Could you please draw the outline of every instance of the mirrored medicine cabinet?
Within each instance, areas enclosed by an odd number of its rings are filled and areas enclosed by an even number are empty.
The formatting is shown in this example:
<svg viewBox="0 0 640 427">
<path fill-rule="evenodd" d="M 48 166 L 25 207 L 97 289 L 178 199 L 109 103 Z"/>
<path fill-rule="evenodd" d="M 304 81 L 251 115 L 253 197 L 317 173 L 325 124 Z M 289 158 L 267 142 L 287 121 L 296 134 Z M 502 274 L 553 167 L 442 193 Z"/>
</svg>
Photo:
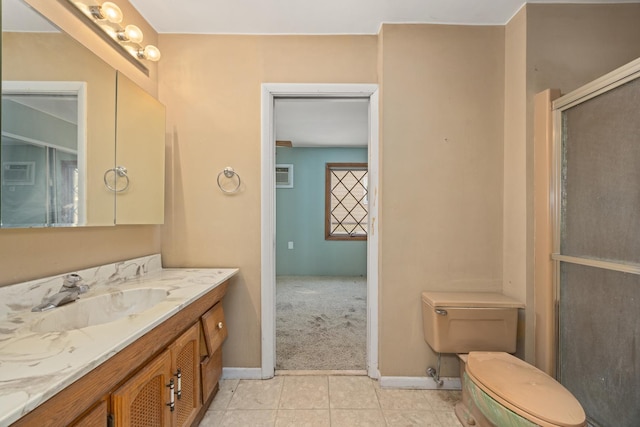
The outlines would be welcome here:
<svg viewBox="0 0 640 427">
<path fill-rule="evenodd" d="M 2 136 L 0 146 L 0 228 L 100 226 L 119 224 L 158 224 L 163 222 L 164 206 L 164 164 L 165 108 L 156 99 L 70 36 L 64 33 L 21 0 L 2 0 Z"/>
</svg>

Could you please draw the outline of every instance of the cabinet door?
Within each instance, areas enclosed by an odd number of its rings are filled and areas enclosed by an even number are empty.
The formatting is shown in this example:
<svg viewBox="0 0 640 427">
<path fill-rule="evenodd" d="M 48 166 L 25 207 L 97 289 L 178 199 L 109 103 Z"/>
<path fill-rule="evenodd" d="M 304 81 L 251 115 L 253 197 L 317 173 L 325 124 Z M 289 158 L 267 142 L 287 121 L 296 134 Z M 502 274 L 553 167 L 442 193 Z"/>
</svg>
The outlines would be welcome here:
<svg viewBox="0 0 640 427">
<path fill-rule="evenodd" d="M 176 384 L 176 406 L 175 408 L 176 426 L 190 426 L 195 418 L 201 406 L 200 393 L 200 374 L 199 369 L 200 355 L 199 351 L 200 345 L 200 324 L 196 323 L 177 339 L 172 345 L 170 349 L 172 358 L 172 371 Z"/>
<path fill-rule="evenodd" d="M 118 178 L 116 188 L 123 189 L 128 179 L 129 186 L 123 191 L 118 192 L 116 198 L 116 224 L 162 224 L 164 220 L 164 187 L 165 121 L 165 107 L 158 101 L 119 72 L 117 76 L 116 145 L 116 164 L 127 169 L 127 177 Z"/>
<path fill-rule="evenodd" d="M 217 391 L 218 382 L 222 373 L 222 349 L 218 348 L 212 355 L 208 356 L 201 361 L 202 397 L 203 402 L 207 402 L 211 397 L 211 395 Z"/>
<path fill-rule="evenodd" d="M 116 427 L 163 427 L 172 425 L 172 413 L 170 405 L 171 393 L 170 383 L 173 379 L 171 372 L 171 355 L 169 351 L 165 351 L 142 369 L 121 387 L 112 394 L 112 405 Z"/>
</svg>

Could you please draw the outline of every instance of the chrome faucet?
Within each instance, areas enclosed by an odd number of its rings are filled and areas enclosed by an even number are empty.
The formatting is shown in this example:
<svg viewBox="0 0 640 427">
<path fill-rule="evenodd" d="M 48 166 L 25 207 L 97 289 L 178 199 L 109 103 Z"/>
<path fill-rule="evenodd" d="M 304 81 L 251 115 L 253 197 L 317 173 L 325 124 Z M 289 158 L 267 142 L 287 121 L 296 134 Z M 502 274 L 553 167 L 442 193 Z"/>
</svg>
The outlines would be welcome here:
<svg viewBox="0 0 640 427">
<path fill-rule="evenodd" d="M 34 312 L 40 312 L 49 310 L 74 301 L 78 299 L 79 295 L 88 291 L 89 287 L 83 283 L 83 278 L 79 275 L 74 273 L 63 276 L 63 285 L 58 292 L 52 296 L 44 297 L 42 303 L 36 306 L 31 310 Z"/>
</svg>

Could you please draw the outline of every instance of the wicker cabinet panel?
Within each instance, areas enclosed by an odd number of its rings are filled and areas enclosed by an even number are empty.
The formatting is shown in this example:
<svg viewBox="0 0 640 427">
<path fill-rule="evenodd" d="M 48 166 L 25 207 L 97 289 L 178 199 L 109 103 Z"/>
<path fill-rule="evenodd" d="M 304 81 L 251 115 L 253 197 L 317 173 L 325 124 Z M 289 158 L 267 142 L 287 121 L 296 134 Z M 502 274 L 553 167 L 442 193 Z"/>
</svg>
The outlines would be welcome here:
<svg viewBox="0 0 640 427">
<path fill-rule="evenodd" d="M 176 402 L 175 413 L 176 411 L 176 426 L 190 426 L 196 417 L 201 406 L 200 393 L 200 385 L 199 364 L 200 356 L 199 352 L 200 324 L 196 323 L 177 339 L 170 349 L 172 357 L 172 370 L 177 383 Z M 178 371 L 181 375 L 178 381 Z"/>
<path fill-rule="evenodd" d="M 148 364 L 111 395 L 115 427 L 163 427 L 172 425 L 172 413 L 169 405 L 171 390 L 168 386 L 172 378 L 171 367 L 171 355 L 169 351 L 165 351 Z"/>
</svg>

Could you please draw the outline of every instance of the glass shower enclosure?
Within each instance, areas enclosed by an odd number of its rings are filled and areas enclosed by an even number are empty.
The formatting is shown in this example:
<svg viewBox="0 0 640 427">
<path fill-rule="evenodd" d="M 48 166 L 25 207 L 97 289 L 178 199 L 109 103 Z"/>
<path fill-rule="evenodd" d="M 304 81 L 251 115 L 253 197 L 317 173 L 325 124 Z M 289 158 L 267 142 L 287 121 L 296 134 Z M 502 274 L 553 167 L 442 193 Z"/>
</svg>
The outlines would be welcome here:
<svg viewBox="0 0 640 427">
<path fill-rule="evenodd" d="M 640 59 L 554 102 L 554 129 L 555 163 L 554 190 L 555 217 L 554 236 L 555 288 L 558 293 L 558 380 L 576 396 L 584 408 L 590 425 L 600 427 L 632 427 L 640 424 Z"/>
</svg>

